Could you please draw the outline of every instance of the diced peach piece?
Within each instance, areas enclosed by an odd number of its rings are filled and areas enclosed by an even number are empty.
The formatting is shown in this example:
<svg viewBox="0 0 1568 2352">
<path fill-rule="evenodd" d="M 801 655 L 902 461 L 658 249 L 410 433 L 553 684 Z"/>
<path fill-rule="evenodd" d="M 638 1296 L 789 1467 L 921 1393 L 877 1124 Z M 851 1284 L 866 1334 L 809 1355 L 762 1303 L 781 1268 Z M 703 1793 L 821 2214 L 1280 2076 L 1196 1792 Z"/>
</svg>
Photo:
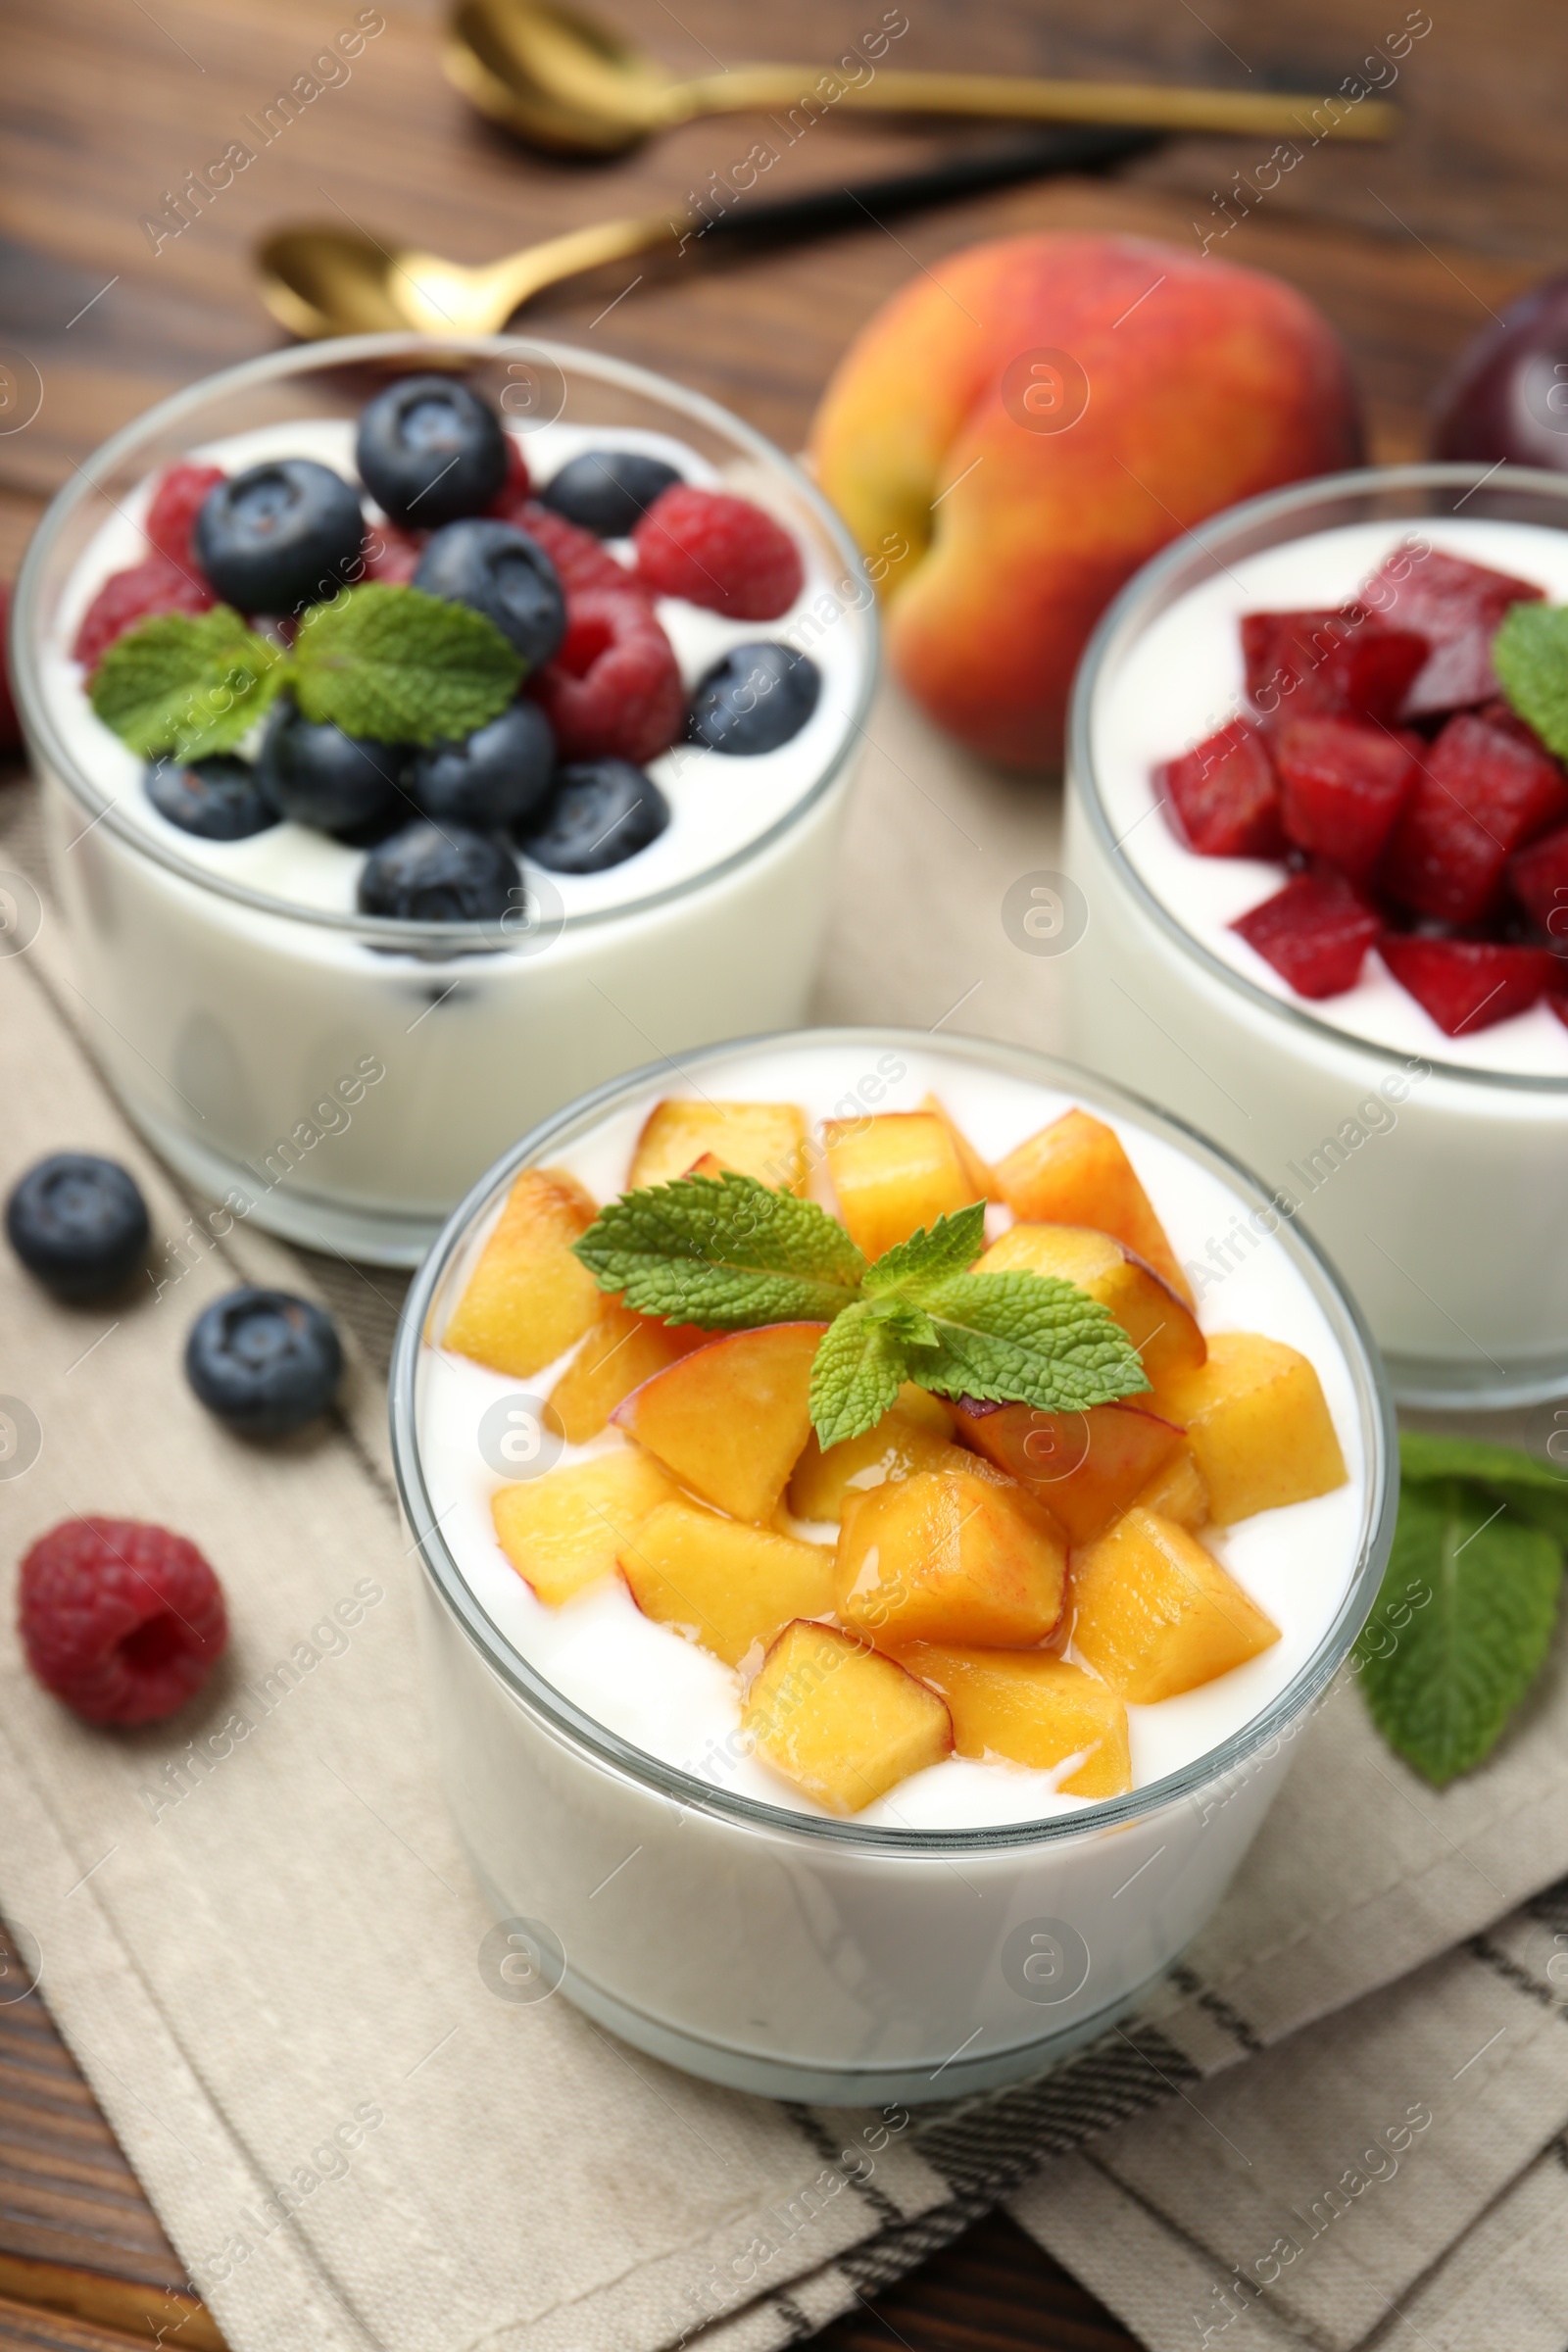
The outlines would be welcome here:
<svg viewBox="0 0 1568 2352">
<path fill-rule="evenodd" d="M 996 1173 L 1003 1197 L 1021 1221 L 1091 1226 L 1119 1239 L 1167 1282 L 1190 1307 L 1194 1302 L 1192 1291 L 1161 1225 L 1117 1135 L 1103 1122 L 1076 1107 L 1018 1147 L 998 1164 Z"/>
<path fill-rule="evenodd" d="M 1139 1506 L 1196 1532 L 1210 1523 L 1212 1516 L 1206 1485 L 1190 1443 L 1184 1437 L 1175 1451 L 1135 1498 Z"/>
<path fill-rule="evenodd" d="M 921 1471 L 848 1499 L 838 1542 L 839 1616 L 847 1625 L 892 1646 L 919 1640 L 995 1646 L 1027 1646 L 1045 1641 L 1061 1615 L 1066 1558 L 1059 1530 L 1048 1512 L 1019 1487 L 977 1465 L 963 1472 Z"/>
<path fill-rule="evenodd" d="M 952 1439 L 953 1418 L 941 1401 L 912 1384 L 905 1384 L 898 1402 L 868 1431 L 824 1449 L 813 1431 L 792 1476 L 788 1492 L 789 1508 L 798 1519 L 832 1520 L 840 1518 L 847 1499 L 855 1494 L 924 1469 L 966 1469 L 973 1465 Z"/>
<path fill-rule="evenodd" d="M 1204 1362 L 1206 1343 L 1190 1309 L 1165 1280 L 1119 1240 L 1105 1232 L 1082 1226 L 1019 1223 L 1007 1230 L 985 1253 L 973 1270 L 982 1274 L 1022 1270 L 1071 1281 L 1105 1306 L 1139 1350 L 1151 1382 L 1156 1385 L 1171 1374 Z"/>
<path fill-rule="evenodd" d="M 1058 1784 L 1061 1792 L 1084 1797 L 1108 1797 L 1128 1791 L 1132 1782 L 1125 1704 L 1117 1692 L 1077 1666 L 1049 1653 L 955 1647 L 921 1643 L 900 1649 L 900 1662 L 945 1699 L 952 1719 L 956 1751 L 966 1757 L 1000 1756 L 1037 1770 L 1052 1770 L 1080 1752 L 1085 1758 L 1073 1774 Z"/>
<path fill-rule="evenodd" d="M 695 1327 L 667 1323 L 630 1311 L 618 1298 L 602 1298 L 599 1319 L 570 1363 L 552 1388 L 544 1413 L 546 1424 L 573 1445 L 584 1443 L 603 1429 L 614 1407 L 649 1377 L 710 1340 L 712 1335 Z"/>
<path fill-rule="evenodd" d="M 716 1337 L 649 1379 L 614 1408 L 612 1421 L 662 1461 L 687 1488 L 733 1516 L 764 1525 L 773 1517 L 790 1475 L 811 1433 L 808 1394 L 812 1361 L 826 1325 L 792 1322 Z"/>
<path fill-rule="evenodd" d="M 942 1761 L 952 1749 L 952 1727 L 945 1701 L 892 1659 L 826 1626 L 797 1621 L 778 1636 L 753 1683 L 742 1715 L 742 1727 L 754 1740 L 757 1754 L 829 1810 L 842 1816 L 858 1812 L 910 1775 Z"/>
<path fill-rule="evenodd" d="M 511 1376 L 526 1379 L 555 1360 L 597 1321 L 602 1296 L 591 1272 L 572 1254 L 571 1245 L 595 1220 L 597 1205 L 573 1176 L 561 1169 L 527 1169 L 519 1173 L 441 1341 L 443 1346 Z"/>
<path fill-rule="evenodd" d="M 860 1250 L 872 1260 L 921 1228 L 928 1229 L 943 1215 L 956 1212 L 978 1198 L 965 1176 L 949 1128 L 942 1116 L 927 1111 L 878 1114 L 860 1120 L 825 1122 L 824 1132 L 830 1173 L 844 1224 Z"/>
<path fill-rule="evenodd" d="M 632 1538 L 651 1512 L 677 1494 L 673 1484 L 647 1455 L 629 1447 L 497 1490 L 491 1504 L 497 1538 L 512 1564 L 547 1605 L 556 1607 L 614 1569 L 620 1546 Z"/>
<path fill-rule="evenodd" d="M 1072 1544 L 1084 1544 L 1102 1532 L 1134 1499 L 1182 1444 L 1181 1432 L 1169 1423 L 1131 1405 L 1110 1404 L 1055 1415 L 1025 1404 L 978 1405 L 971 1401 L 956 1405 L 958 1432 L 964 1442 L 1016 1480 L 1045 1504 Z"/>
<path fill-rule="evenodd" d="M 1204 1365 L 1162 1379 L 1157 1403 L 1183 1424 L 1207 1488 L 1213 1522 L 1225 1526 L 1259 1511 L 1312 1497 L 1345 1485 L 1348 1474 L 1314 1365 L 1295 1348 L 1256 1334 L 1233 1332 L 1213 1334 Z"/>
<path fill-rule="evenodd" d="M 731 1665 L 738 1665 L 756 1644 L 766 1644 L 793 1619 L 831 1613 L 834 1599 L 833 1549 L 727 1519 L 681 1500 L 670 1500 L 648 1516 L 618 1551 L 618 1565 L 640 1609 L 651 1618 L 678 1629 Z"/>
<path fill-rule="evenodd" d="M 995 1170 L 976 1151 L 963 1132 L 934 1094 L 928 1094 L 920 1108 L 941 1120 L 949 1135 L 969 1192 L 969 1200 L 1000 1199 Z"/>
<path fill-rule="evenodd" d="M 805 1191 L 808 1171 L 806 1121 L 800 1107 L 789 1103 L 665 1100 L 657 1103 L 644 1125 L 630 1170 L 628 1190 L 662 1184 L 691 1172 L 695 1163 L 710 1154 L 724 1168 L 748 1175 L 767 1186 L 799 1194 Z"/>
<path fill-rule="evenodd" d="M 1132 1703 L 1152 1703 L 1205 1684 L 1237 1667 L 1280 1640 L 1279 1629 L 1194 1536 L 1175 1522 L 1135 1506 L 1106 1534 L 1072 1557 L 1069 1615 L 1072 1643 L 1097 1673 Z"/>
</svg>

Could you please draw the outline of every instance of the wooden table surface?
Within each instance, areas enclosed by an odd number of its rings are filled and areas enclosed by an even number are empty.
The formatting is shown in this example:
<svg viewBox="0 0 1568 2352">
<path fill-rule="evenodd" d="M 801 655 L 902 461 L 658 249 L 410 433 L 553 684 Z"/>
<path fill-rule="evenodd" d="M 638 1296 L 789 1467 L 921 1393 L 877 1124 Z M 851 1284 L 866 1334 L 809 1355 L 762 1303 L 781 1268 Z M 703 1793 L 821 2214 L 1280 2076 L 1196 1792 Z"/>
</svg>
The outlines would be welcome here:
<svg viewBox="0 0 1568 2352">
<path fill-rule="evenodd" d="M 530 155 L 471 117 L 435 68 L 438 0 L 324 10 L 300 0 L 52 0 L 10 13 L 0 109 L 0 361 L 20 353 L 42 378 L 42 407 L 26 429 L 0 433 L 0 577 L 10 577 L 44 500 L 104 436 L 167 392 L 279 340 L 252 293 L 251 242 L 285 220 L 343 220 L 471 262 L 600 218 L 671 206 L 728 176 L 760 137 L 782 150 L 764 184 L 768 195 L 880 176 L 1012 133 L 834 115 L 787 146 L 774 124 L 741 118 L 694 124 L 612 165 L 562 165 Z M 626 265 L 546 295 L 529 314 L 542 332 L 586 341 L 694 383 L 795 448 L 831 366 L 871 310 L 925 263 L 978 237 L 1042 225 L 1128 228 L 1277 271 L 1317 301 L 1348 342 L 1381 459 L 1420 454 L 1425 405 L 1446 363 L 1518 289 L 1568 262 L 1568 158 L 1558 121 L 1568 71 L 1568 13 L 1528 0 L 1281 0 L 1265 11 L 1232 0 L 905 0 L 899 64 L 1327 91 L 1412 37 L 1391 91 L 1408 118 L 1396 147 L 1320 146 L 1264 197 L 1250 183 L 1269 142 L 1182 140 L 1100 179 L 1049 180 L 758 255 L 698 249 L 663 264 Z M 37 1994 L 0 2005 L 0 2351 L 102 2352 L 162 2334 L 197 2352 L 221 2345 L 210 2315 L 172 2294 L 182 2270 Z M 821 2339 L 840 2352 L 903 2343 L 911 2352 L 1003 2352 L 1028 2345 L 1096 2352 L 1133 2340 L 1014 2227 L 994 2218 Z M 719 0 L 594 0 L 634 38 L 679 72 L 706 72 L 756 55 L 755 11 Z M 779 20 L 777 47 L 807 62 L 827 62 L 884 19 L 882 0 L 801 0 Z M 339 30 L 379 24 L 343 83 L 324 90 L 264 147 L 245 128 Z M 184 232 L 158 242 L 146 224 L 186 174 L 245 136 L 257 159 Z"/>
</svg>

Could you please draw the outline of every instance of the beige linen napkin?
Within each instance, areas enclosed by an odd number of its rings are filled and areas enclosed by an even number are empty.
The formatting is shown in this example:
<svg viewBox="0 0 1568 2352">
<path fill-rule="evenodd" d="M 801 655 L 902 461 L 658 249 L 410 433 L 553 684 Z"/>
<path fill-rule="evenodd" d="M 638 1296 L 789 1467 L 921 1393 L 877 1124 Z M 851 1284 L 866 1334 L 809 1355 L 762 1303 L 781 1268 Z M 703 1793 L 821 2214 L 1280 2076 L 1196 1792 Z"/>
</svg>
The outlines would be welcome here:
<svg viewBox="0 0 1568 2352">
<path fill-rule="evenodd" d="M 1340 1687 L 1298 1738 L 1295 1772 L 1229 1903 L 1140 2019 L 1040 2083 L 935 2115 L 813 2113 L 710 2089 L 622 2047 L 557 1999 L 518 2007 L 486 1989 L 478 1950 L 490 1923 L 434 1789 L 410 1605 L 416 1571 L 388 1477 L 381 1382 L 400 1280 L 289 1251 L 243 1226 L 210 1248 L 189 1243 L 185 1202 L 130 1134 L 82 1049 L 109 1008 L 81 1003 L 47 900 L 37 939 L 0 964 L 0 1185 L 48 1148 L 102 1148 L 135 1167 L 152 1206 L 164 1291 L 105 1311 L 60 1309 L 0 1262 L 0 1387 L 37 1416 L 42 1447 L 23 1477 L 3 1481 L 7 1559 L 73 1510 L 166 1520 L 200 1543 L 223 1577 L 235 1632 L 224 1668 L 177 1726 L 110 1737 L 78 1725 L 38 1691 L 0 1636 L 0 1906 L 42 1950 L 43 1990 L 199 2287 L 239 2352 L 304 2344 L 375 2352 L 644 2352 L 708 2328 L 737 2349 L 797 2340 L 913 2263 L 1001 2197 L 1153 2344 L 1194 2340 L 1194 2310 L 1238 2342 L 1353 2344 L 1443 2277 L 1426 2338 L 1501 2289 L 1545 2323 L 1559 2289 L 1561 2204 L 1547 2146 L 1568 2116 L 1548 1944 L 1555 1915 L 1528 1900 L 1568 1869 L 1568 1740 L 1556 1667 L 1525 1721 L 1487 1770 L 1439 1799 L 1378 1746 L 1353 1688 Z M 1055 1045 L 1058 961 L 1018 949 L 1003 915 L 1009 888 L 1056 862 L 1056 803 L 1043 787 L 995 780 L 943 749 L 890 697 L 882 705 L 851 827 L 820 999 L 823 1017 L 910 1021 Z M 245 1277 L 321 1289 L 349 1330 L 353 1361 L 343 1411 L 328 1429 L 263 1451 L 229 1439 L 193 1403 L 178 1368 L 185 1331 L 204 1301 Z M 1403 2128 L 1411 2136 L 1251 2307 L 1212 2291 L 1257 2270 L 1288 2227 L 1372 2140 Z M 0 802 L 0 865 L 38 873 L 25 793 Z"/>
</svg>

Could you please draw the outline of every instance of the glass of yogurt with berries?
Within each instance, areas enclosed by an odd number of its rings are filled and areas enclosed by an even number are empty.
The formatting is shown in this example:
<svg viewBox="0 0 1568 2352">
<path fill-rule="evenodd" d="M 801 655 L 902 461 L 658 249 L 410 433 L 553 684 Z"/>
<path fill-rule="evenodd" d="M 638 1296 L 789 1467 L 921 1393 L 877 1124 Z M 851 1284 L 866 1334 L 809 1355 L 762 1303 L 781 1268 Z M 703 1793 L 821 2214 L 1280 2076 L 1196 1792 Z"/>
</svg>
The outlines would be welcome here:
<svg viewBox="0 0 1568 2352">
<path fill-rule="evenodd" d="M 835 843 L 876 665 L 874 595 L 845 531 L 798 469 L 735 416 L 676 385 L 602 356 L 502 338 L 384 335 L 275 353 L 176 395 L 106 445 L 49 509 L 18 581 L 13 658 L 26 741 L 44 788 L 52 859 L 80 999 L 97 1053 L 129 1112 L 178 1172 L 224 1206 L 303 1242 L 384 1262 L 416 1262 L 457 1199 L 519 1131 L 600 1079 L 715 1037 L 800 1017 L 824 918 Z"/>
<path fill-rule="evenodd" d="M 1185 536 L 1135 579 L 1105 616 L 1080 670 L 1071 724 L 1066 862 L 1088 901 L 1088 926 L 1066 966 L 1072 1050 L 1201 1125 L 1263 1176 L 1284 1215 L 1301 1218 L 1331 1254 L 1365 1310 L 1401 1401 L 1438 1408 L 1527 1403 L 1568 1388 L 1568 484 L 1541 472 L 1424 465 L 1329 477 L 1251 502 Z M 1186 1267 L 1197 1294 L 1219 1304 L 1238 1259 L 1234 1240 L 1216 1229 Z"/>
<path fill-rule="evenodd" d="M 1374 1600 L 1393 1531 L 1392 1411 L 1358 1315 L 1310 1245 L 1235 1164 L 1177 1123 L 1077 1070 L 1009 1048 L 898 1032 L 826 1030 L 711 1048 L 591 1094 L 508 1152 L 456 1212 L 410 1293 L 392 1375 L 393 1453 L 420 1556 L 430 1699 L 449 1801 L 499 1918 L 486 1952 L 510 1998 L 566 1997 L 643 2050 L 740 2088 L 827 2102 L 946 2097 L 1028 2074 L 1120 2015 L 1202 1925 L 1265 1817 L 1303 1716 L 1345 1657 Z M 1195 1299 L 1181 1268 L 1216 1226 L 1249 1236 L 1221 1313 Z"/>
</svg>

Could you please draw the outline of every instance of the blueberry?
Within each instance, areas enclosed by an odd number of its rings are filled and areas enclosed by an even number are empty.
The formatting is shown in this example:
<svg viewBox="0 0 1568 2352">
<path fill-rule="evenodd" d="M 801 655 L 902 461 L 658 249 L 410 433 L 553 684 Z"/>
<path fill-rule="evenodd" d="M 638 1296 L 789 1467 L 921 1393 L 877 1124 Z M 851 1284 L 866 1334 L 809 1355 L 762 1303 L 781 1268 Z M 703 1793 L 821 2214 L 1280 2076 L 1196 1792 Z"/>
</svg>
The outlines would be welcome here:
<svg viewBox="0 0 1568 2352">
<path fill-rule="evenodd" d="M 263 740 L 255 773 L 264 793 L 283 817 L 325 831 L 348 834 L 374 826 L 396 806 L 397 790 L 408 756 L 405 748 L 348 735 L 331 723 L 307 721 L 291 700 L 284 698 L 275 706 Z"/>
<path fill-rule="evenodd" d="M 200 509 L 194 528 L 194 549 L 207 577 L 222 599 L 245 612 L 284 614 L 332 596 L 345 581 L 358 576 L 364 538 L 364 520 L 357 492 L 332 469 L 312 460 L 291 459 L 261 464 L 214 487 Z"/>
<path fill-rule="evenodd" d="M 163 759 L 147 767 L 143 781 L 149 800 L 165 818 L 186 832 L 209 840 L 231 841 L 247 838 L 277 823 L 278 812 L 262 791 L 252 765 L 235 758 L 219 756 L 183 764 L 172 759 Z"/>
<path fill-rule="evenodd" d="M 820 672 L 808 657 L 783 643 L 764 641 L 735 646 L 700 679 L 688 712 L 688 739 L 729 756 L 756 757 L 778 748 L 800 731 L 814 710 L 821 690 Z"/>
<path fill-rule="evenodd" d="M 390 519 L 403 526 L 432 529 L 458 518 L 479 514 L 500 492 L 508 473 L 507 438 L 496 413 L 467 385 L 445 375 L 427 374 L 401 379 L 373 398 L 360 415 L 355 456 L 361 478 Z"/>
<path fill-rule="evenodd" d="M 604 449 L 587 452 L 565 464 L 538 494 L 542 504 L 603 539 L 628 537 L 650 506 L 667 489 L 684 479 L 674 467 L 653 457 L 627 450 Z"/>
<path fill-rule="evenodd" d="M 87 1153 L 60 1152 L 40 1160 L 21 1178 L 6 1203 L 6 1231 L 12 1247 L 24 1266 L 62 1300 L 87 1299 L 116 1290 L 137 1269 L 146 1250 L 151 1229 L 144 1200 L 132 1176 L 115 1161 Z"/>
<path fill-rule="evenodd" d="M 670 809 L 661 790 L 643 770 L 620 759 L 608 757 L 567 765 L 557 771 L 554 792 L 541 829 L 521 841 L 524 855 L 550 870 L 586 875 L 608 869 L 646 848 L 668 826 Z"/>
<path fill-rule="evenodd" d="M 555 566 L 541 548 L 516 527 L 499 520 L 483 518 L 454 522 L 437 531 L 426 546 L 412 584 L 432 595 L 471 607 L 487 615 L 533 667 L 547 662 L 559 648 L 565 629 L 565 606 Z"/>
<path fill-rule="evenodd" d="M 201 1312 L 190 1332 L 184 1357 L 187 1380 L 199 1400 L 230 1428 L 246 1436 L 267 1438 L 286 1435 L 318 1415 L 330 1404 L 343 1371 L 343 1353 L 336 1330 L 329 1316 L 312 1302 L 280 1291 L 245 1286 L 224 1295 Z"/>
<path fill-rule="evenodd" d="M 487 834 L 461 827 L 416 820 L 370 853 L 360 877 L 358 902 L 361 912 L 412 921 L 456 922 L 495 920 L 515 905 L 511 893 L 521 884 L 517 862 L 504 844 Z"/>
<path fill-rule="evenodd" d="M 442 742 L 415 756 L 409 774 L 409 791 L 421 811 L 442 825 L 457 824 L 484 831 L 511 827 L 533 818 L 548 796 L 555 760 L 554 734 L 542 709 L 535 703 L 519 700 L 461 743 Z"/>
</svg>

